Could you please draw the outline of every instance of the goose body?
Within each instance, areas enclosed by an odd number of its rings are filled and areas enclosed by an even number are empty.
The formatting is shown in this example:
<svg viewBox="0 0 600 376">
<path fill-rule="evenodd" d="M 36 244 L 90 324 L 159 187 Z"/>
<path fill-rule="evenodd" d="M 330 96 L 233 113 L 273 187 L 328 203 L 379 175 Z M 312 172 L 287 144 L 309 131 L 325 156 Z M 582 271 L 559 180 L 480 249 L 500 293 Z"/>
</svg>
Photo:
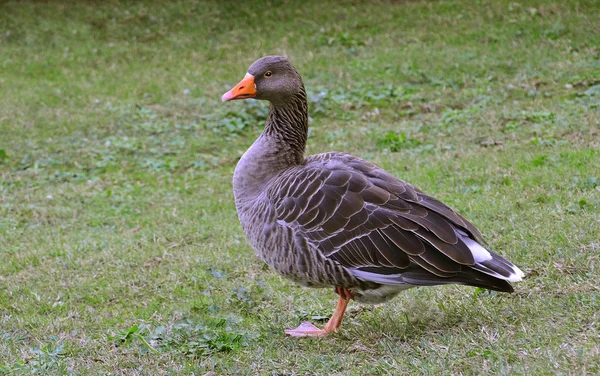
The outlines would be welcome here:
<svg viewBox="0 0 600 376">
<path fill-rule="evenodd" d="M 241 158 L 235 170 L 233 181 L 234 196 L 239 219 L 248 240 L 260 258 L 284 277 L 307 287 L 334 287 L 340 297 L 334 314 L 323 331 L 307 323 L 285 333 L 296 336 L 323 335 L 339 328 L 347 303 L 351 299 L 366 303 L 383 303 L 407 288 L 448 284 L 463 284 L 507 292 L 514 291 L 509 282 L 519 281 L 523 276 L 521 270 L 499 255 L 485 248 L 482 236 L 472 224 L 441 202 L 367 161 L 345 153 L 332 152 L 304 157 L 308 126 L 308 112 L 304 88 L 299 74 L 287 59 L 275 55 L 258 59 L 250 68 L 243 81 L 223 96 L 223 100 L 253 98 L 270 100 L 271 104 L 265 130 Z"/>
</svg>

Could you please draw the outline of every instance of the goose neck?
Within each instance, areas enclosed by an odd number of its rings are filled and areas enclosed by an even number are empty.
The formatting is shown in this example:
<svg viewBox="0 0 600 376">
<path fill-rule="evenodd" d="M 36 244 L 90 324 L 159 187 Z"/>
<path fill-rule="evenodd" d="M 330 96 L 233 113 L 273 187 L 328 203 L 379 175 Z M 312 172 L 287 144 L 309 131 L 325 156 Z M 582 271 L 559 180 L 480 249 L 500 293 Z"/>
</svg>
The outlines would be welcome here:
<svg viewBox="0 0 600 376">
<path fill-rule="evenodd" d="M 305 149 L 308 132 L 308 112 L 306 95 L 303 88 L 301 92 L 284 102 L 272 102 L 270 107 L 266 124 L 262 135 L 281 144 L 280 153 L 290 154 L 287 159 L 297 164 L 302 163 Z"/>
</svg>

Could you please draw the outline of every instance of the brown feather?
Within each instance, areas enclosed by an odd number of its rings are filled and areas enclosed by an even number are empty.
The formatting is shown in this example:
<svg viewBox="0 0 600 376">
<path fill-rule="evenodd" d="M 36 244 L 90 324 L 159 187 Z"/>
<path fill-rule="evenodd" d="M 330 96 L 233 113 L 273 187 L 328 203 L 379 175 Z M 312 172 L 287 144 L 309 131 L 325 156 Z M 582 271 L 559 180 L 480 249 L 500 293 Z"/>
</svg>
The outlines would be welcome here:
<svg viewBox="0 0 600 376">
<path fill-rule="evenodd" d="M 445 242 L 434 235 L 434 234 L 423 229 L 420 229 L 415 232 L 421 237 L 426 240 L 440 252 L 455 262 L 465 265 L 474 265 L 474 260 L 473 255 L 469 248 L 461 241 L 459 241 L 455 244 L 450 244 Z"/>
<path fill-rule="evenodd" d="M 417 256 L 424 252 L 425 248 L 423 242 L 416 236 L 411 232 L 407 232 L 397 228 L 394 226 L 389 226 L 380 230 L 398 249 L 394 251 L 402 251 L 409 255 Z"/>
</svg>

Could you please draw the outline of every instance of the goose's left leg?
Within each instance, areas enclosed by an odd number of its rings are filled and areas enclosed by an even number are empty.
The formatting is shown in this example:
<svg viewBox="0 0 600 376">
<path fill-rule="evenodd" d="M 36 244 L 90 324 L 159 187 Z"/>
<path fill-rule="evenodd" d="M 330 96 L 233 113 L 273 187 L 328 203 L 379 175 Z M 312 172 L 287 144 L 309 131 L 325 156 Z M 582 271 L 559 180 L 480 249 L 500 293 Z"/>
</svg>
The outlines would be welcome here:
<svg viewBox="0 0 600 376">
<path fill-rule="evenodd" d="M 325 326 L 324 329 L 320 329 L 309 322 L 304 322 L 295 329 L 285 330 L 285 334 L 297 337 L 312 336 L 324 336 L 332 332 L 337 332 L 342 322 L 345 311 L 349 301 L 353 298 L 351 291 L 345 288 L 336 287 L 335 290 L 339 297 L 334 313 Z"/>
</svg>

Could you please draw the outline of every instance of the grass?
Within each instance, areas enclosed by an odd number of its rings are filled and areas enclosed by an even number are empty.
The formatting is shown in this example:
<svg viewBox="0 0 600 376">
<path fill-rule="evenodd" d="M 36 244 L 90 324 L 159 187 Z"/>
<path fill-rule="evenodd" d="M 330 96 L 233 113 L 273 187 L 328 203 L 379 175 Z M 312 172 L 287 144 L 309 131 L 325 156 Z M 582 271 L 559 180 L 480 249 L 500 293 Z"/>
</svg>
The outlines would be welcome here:
<svg viewBox="0 0 600 376">
<path fill-rule="evenodd" d="M 598 374 L 600 370 L 600 259 L 600 3 L 596 1 L 393 1 L 370 2 L 321 0 L 298 3 L 282 1 L 234 2 L 2 2 L 0 10 L 0 374 L 203 374 L 212 370 L 218 375 L 533 374 Z M 523 268 L 528 275 L 511 296 L 456 286 L 410 290 L 388 304 L 372 307 L 353 303 L 340 333 L 324 339 L 286 339 L 282 330 L 307 319 L 322 323 L 334 309 L 334 292 L 300 288 L 274 274 L 253 255 L 236 219 L 230 181 L 237 159 L 260 132 L 266 104 L 249 101 L 221 104 L 219 96 L 242 78 L 248 65 L 264 54 L 288 55 L 303 75 L 309 94 L 312 117 L 309 153 L 339 150 L 365 157 L 453 206 L 481 229 L 493 248 Z"/>
</svg>

